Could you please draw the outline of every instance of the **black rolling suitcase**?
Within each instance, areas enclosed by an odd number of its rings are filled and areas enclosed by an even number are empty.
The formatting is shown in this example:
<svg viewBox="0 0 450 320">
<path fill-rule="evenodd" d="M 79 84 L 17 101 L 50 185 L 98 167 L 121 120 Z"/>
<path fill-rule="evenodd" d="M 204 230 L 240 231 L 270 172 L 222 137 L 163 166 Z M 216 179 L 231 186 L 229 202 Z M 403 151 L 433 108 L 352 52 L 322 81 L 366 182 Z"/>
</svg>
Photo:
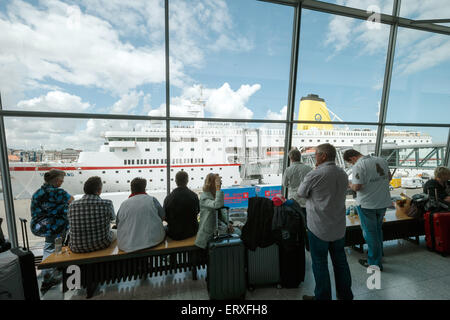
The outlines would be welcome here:
<svg viewBox="0 0 450 320">
<path fill-rule="evenodd" d="M 38 285 L 34 263 L 34 256 L 31 251 L 27 251 L 20 248 L 14 248 L 0 254 L 0 300 L 40 300 Z"/>
<path fill-rule="evenodd" d="M 297 234 L 293 234 L 289 235 L 293 238 L 288 239 L 284 239 L 280 241 L 279 245 L 280 265 L 281 281 L 280 282 L 282 287 L 287 288 L 296 288 L 304 281 L 305 273 L 305 251 L 304 238 L 298 232 Z"/>
<path fill-rule="evenodd" d="M 210 299 L 215 300 L 224 300 L 245 299 L 246 290 L 245 255 L 245 247 L 241 239 L 236 234 L 230 234 L 218 235 L 218 217 L 216 217 L 216 232 L 213 239 L 208 244 L 207 286 Z M 229 207 L 224 207 L 217 210 L 219 215 L 221 209 L 227 209 L 227 223 L 229 220 Z"/>
<path fill-rule="evenodd" d="M 25 219 L 20 219 L 21 221 L 23 242 L 24 248 L 13 248 L 0 254 L 0 300 L 30 300 L 28 301 L 40 300 L 38 284 L 35 266 L 35 258 L 33 254 L 29 249 L 27 232 Z"/>
<path fill-rule="evenodd" d="M 302 216 L 302 212 L 299 206 L 293 205 L 295 206 L 283 206 L 282 209 L 286 217 L 286 222 L 283 229 L 276 229 L 276 236 L 279 247 L 281 281 L 281 286 L 285 288 L 296 288 L 304 281 L 305 273 L 305 229 L 304 220 Z"/>
</svg>

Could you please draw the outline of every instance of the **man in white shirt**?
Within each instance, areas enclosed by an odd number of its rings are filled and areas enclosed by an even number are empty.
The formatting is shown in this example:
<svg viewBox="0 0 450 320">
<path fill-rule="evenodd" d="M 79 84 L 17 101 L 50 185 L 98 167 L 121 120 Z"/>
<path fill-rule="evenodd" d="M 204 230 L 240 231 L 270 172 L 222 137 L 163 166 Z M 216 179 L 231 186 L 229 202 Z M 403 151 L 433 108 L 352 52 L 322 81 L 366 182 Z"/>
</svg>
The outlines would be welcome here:
<svg viewBox="0 0 450 320">
<path fill-rule="evenodd" d="M 131 181 L 131 194 L 127 200 L 122 203 L 116 217 L 118 246 L 120 250 L 127 252 L 131 252 L 155 246 L 162 242 L 165 237 L 165 230 L 163 225 L 164 211 L 157 199 L 145 193 L 146 185 L 146 180 L 142 178 L 136 178 Z"/>
<path fill-rule="evenodd" d="M 350 188 L 357 193 L 357 209 L 360 220 L 364 238 L 368 246 L 368 260 L 360 259 L 359 263 L 365 267 L 372 266 L 378 266 L 382 271 L 383 239 L 382 225 L 387 207 L 391 206 L 392 202 L 389 189 L 389 183 L 391 176 L 387 161 L 383 158 L 372 156 L 364 156 L 356 150 L 351 149 L 344 152 L 344 160 L 353 165 L 352 172 L 352 182 L 348 184 Z"/>
</svg>

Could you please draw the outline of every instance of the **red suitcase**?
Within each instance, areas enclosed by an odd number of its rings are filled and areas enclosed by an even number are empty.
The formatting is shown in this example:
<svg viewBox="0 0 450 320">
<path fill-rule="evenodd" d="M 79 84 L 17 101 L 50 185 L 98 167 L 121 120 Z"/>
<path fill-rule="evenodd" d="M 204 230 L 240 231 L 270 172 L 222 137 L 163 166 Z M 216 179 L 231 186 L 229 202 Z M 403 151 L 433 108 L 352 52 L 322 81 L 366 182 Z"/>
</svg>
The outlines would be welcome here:
<svg viewBox="0 0 450 320">
<path fill-rule="evenodd" d="M 424 216 L 425 228 L 425 233 L 426 245 L 430 250 L 438 252 L 444 255 L 450 254 L 450 212 L 433 212 L 427 211 Z"/>
</svg>

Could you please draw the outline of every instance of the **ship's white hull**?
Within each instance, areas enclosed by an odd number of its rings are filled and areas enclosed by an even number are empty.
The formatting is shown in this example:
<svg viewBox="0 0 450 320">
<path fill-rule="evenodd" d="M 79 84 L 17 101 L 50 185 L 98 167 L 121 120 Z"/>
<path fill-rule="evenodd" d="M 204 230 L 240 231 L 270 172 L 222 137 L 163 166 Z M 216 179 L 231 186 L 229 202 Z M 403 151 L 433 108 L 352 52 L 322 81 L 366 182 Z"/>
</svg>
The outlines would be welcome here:
<svg viewBox="0 0 450 320">
<path fill-rule="evenodd" d="M 46 171 L 52 168 L 63 170 L 67 173 L 62 187 L 72 194 L 83 194 L 83 183 L 90 177 L 95 176 L 101 177 L 103 182 L 103 192 L 126 192 L 130 190 L 130 183 L 133 178 L 140 177 L 147 179 L 147 191 L 155 191 L 166 190 L 167 186 L 166 166 L 123 167 L 105 168 L 81 166 L 76 167 L 63 166 L 56 164 L 54 166 L 42 167 L 17 167 L 11 168 L 11 175 L 13 194 L 15 198 L 26 198 L 31 196 L 44 182 L 43 176 Z M 181 170 L 188 172 L 189 176 L 189 181 L 188 186 L 192 189 L 202 189 L 206 175 L 211 172 L 221 174 L 224 187 L 240 184 L 239 165 L 231 165 L 223 164 L 221 165 L 195 165 L 177 166 L 171 167 L 171 184 L 172 188 L 176 187 L 175 180 L 175 174 Z"/>
</svg>

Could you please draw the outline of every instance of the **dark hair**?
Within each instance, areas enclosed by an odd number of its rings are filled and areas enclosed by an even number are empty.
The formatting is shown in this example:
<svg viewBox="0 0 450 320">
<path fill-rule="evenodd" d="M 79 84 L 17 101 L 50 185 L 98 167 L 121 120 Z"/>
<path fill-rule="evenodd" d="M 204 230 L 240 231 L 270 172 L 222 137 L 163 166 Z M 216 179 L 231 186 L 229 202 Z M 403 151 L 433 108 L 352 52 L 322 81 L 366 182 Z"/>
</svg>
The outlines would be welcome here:
<svg viewBox="0 0 450 320">
<path fill-rule="evenodd" d="M 92 195 L 96 194 L 100 191 L 102 190 L 102 181 L 100 177 L 96 176 L 88 178 L 88 179 L 84 184 L 84 189 L 83 189 L 85 194 Z"/>
<path fill-rule="evenodd" d="M 349 162 L 352 157 L 360 156 L 362 154 L 356 150 L 353 149 L 349 149 L 344 152 L 343 157 L 346 162 Z"/>
<path fill-rule="evenodd" d="M 184 171 L 180 171 L 178 172 L 177 172 L 175 177 L 175 181 L 177 185 L 178 186 L 187 186 L 189 180 L 188 173 Z"/>
<path fill-rule="evenodd" d="M 55 183 L 57 178 L 63 177 L 65 176 L 65 172 L 61 170 L 53 169 L 49 171 L 47 171 L 44 175 L 44 181 L 49 184 L 51 184 Z"/>
<path fill-rule="evenodd" d="M 326 154 L 327 158 L 325 159 L 328 161 L 335 161 L 336 155 L 336 150 L 334 146 L 328 143 L 327 143 L 317 146 L 316 151 L 318 153 L 322 153 Z"/>
<path fill-rule="evenodd" d="M 138 193 L 145 192 L 146 187 L 147 183 L 146 179 L 138 177 L 135 177 L 131 182 L 131 192 L 134 193 Z"/>
<path fill-rule="evenodd" d="M 294 162 L 299 162 L 301 159 L 301 155 L 300 151 L 296 148 L 291 150 L 290 150 L 288 155 L 290 159 Z"/>
</svg>

